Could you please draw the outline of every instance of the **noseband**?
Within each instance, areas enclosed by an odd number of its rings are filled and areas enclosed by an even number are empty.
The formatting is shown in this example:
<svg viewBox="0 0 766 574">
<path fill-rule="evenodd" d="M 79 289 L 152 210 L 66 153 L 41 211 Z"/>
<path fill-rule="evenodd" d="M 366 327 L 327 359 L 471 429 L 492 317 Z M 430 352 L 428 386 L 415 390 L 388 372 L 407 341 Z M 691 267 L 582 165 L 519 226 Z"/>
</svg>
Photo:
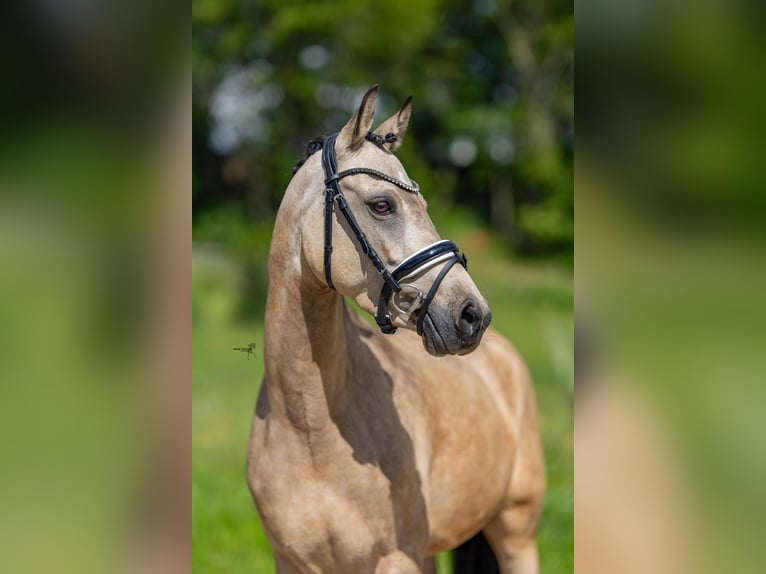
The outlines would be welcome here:
<svg viewBox="0 0 766 574">
<path fill-rule="evenodd" d="M 467 270 L 467 260 L 454 242 L 447 240 L 439 241 L 413 254 L 389 271 L 363 233 L 348 205 L 339 184 L 340 179 L 351 175 L 366 174 L 390 183 L 411 193 L 419 193 L 419 186 L 413 180 L 409 184 L 370 168 L 353 168 L 338 172 L 335 144 L 338 134 L 330 135 L 325 141 L 322 150 L 322 163 L 325 175 L 325 229 L 324 268 L 327 285 L 334 290 L 331 273 L 332 237 L 332 218 L 335 202 L 352 230 L 363 252 L 369 259 L 384 281 L 377 304 L 376 322 L 383 333 L 392 334 L 397 331 L 389 312 L 389 306 L 393 294 L 402 292 L 403 286 L 417 291 L 416 299 L 421 301 L 417 325 L 417 334 L 422 335 L 424 318 L 440 284 L 450 269 L 458 262 Z M 424 299 L 418 288 L 402 282 L 440 263 L 445 263 Z M 367 139 L 373 141 L 373 137 L 381 137 L 369 133 Z"/>
</svg>

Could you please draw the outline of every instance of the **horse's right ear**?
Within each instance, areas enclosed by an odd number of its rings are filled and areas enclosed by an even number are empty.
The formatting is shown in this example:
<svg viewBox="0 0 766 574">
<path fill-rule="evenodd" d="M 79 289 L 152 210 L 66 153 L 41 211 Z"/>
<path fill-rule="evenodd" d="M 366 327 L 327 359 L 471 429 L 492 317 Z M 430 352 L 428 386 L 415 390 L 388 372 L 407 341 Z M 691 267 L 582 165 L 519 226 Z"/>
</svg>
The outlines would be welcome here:
<svg viewBox="0 0 766 574">
<path fill-rule="evenodd" d="M 399 112 L 392 116 L 384 122 L 376 129 L 375 133 L 385 137 L 389 132 L 395 136 L 392 141 L 386 141 L 383 145 L 392 152 L 397 150 L 402 144 L 410 120 L 412 107 L 412 96 L 408 96 Z"/>
<path fill-rule="evenodd" d="M 376 99 L 379 85 L 375 84 L 366 92 L 358 109 L 346 125 L 340 130 L 337 140 L 339 144 L 345 147 L 355 149 L 359 147 L 370 130 L 374 119 Z"/>
</svg>

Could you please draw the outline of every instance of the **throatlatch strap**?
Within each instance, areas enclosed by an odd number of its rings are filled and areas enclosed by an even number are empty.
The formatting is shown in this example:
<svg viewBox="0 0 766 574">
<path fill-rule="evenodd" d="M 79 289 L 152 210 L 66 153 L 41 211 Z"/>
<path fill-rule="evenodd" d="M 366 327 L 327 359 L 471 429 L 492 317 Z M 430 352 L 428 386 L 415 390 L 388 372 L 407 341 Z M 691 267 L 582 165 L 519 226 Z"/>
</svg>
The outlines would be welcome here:
<svg viewBox="0 0 766 574">
<path fill-rule="evenodd" d="M 325 182 L 326 187 L 325 192 L 325 220 L 324 233 L 325 237 L 324 258 L 324 267 L 326 283 L 331 289 L 335 289 L 332 281 L 331 266 L 331 257 L 333 249 L 332 242 L 332 225 L 333 203 L 335 195 L 341 192 L 338 183 L 337 178 L 331 179 L 337 172 L 337 163 L 334 148 L 337 134 L 333 134 L 325 140 L 322 151 L 322 163 L 326 179 Z"/>
<path fill-rule="evenodd" d="M 325 190 L 325 213 L 324 234 L 325 238 L 324 257 L 324 271 L 327 284 L 331 289 L 335 289 L 332 281 L 331 266 L 331 258 L 333 249 L 332 242 L 332 221 L 334 194 L 333 190 L 329 188 Z"/>
</svg>

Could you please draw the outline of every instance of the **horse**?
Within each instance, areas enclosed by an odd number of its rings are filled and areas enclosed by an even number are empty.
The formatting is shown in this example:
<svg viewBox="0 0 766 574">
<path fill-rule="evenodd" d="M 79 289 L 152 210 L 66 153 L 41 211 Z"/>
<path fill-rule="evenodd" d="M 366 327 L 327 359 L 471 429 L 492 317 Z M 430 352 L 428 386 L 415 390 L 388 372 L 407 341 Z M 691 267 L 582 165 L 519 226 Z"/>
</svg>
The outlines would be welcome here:
<svg viewBox="0 0 766 574">
<path fill-rule="evenodd" d="M 411 116 L 412 98 L 373 132 L 377 85 L 366 92 L 357 111 L 336 135 L 313 141 L 287 188 L 276 217 L 269 255 L 263 353 L 266 373 L 255 406 L 247 459 L 248 484 L 280 574 L 306 573 L 409 574 L 434 568 L 433 556 L 483 534 L 502 573 L 531 574 L 539 572 L 536 536 L 545 490 L 545 476 L 534 392 L 528 370 L 514 346 L 489 327 L 491 309 L 468 274 L 465 259 L 453 242 L 441 239 L 428 215 L 426 202 L 394 153 L 402 144 Z M 374 317 L 377 327 L 360 316 L 347 299 Z"/>
</svg>

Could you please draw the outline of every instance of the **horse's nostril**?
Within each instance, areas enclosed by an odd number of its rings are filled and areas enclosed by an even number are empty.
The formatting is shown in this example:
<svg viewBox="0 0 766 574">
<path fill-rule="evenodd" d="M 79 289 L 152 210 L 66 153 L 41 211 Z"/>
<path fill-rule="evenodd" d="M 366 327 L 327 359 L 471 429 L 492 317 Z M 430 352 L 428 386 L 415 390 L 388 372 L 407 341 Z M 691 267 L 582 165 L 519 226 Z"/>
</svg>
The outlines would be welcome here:
<svg viewBox="0 0 766 574">
<path fill-rule="evenodd" d="M 479 318 L 479 314 L 477 309 L 471 304 L 470 304 L 464 308 L 461 315 L 461 319 L 465 322 L 469 324 L 476 322 Z"/>
<path fill-rule="evenodd" d="M 472 336 L 480 329 L 483 317 L 480 309 L 471 302 L 468 302 L 463 308 L 460 315 L 459 324 L 459 329 L 464 336 Z"/>
</svg>

